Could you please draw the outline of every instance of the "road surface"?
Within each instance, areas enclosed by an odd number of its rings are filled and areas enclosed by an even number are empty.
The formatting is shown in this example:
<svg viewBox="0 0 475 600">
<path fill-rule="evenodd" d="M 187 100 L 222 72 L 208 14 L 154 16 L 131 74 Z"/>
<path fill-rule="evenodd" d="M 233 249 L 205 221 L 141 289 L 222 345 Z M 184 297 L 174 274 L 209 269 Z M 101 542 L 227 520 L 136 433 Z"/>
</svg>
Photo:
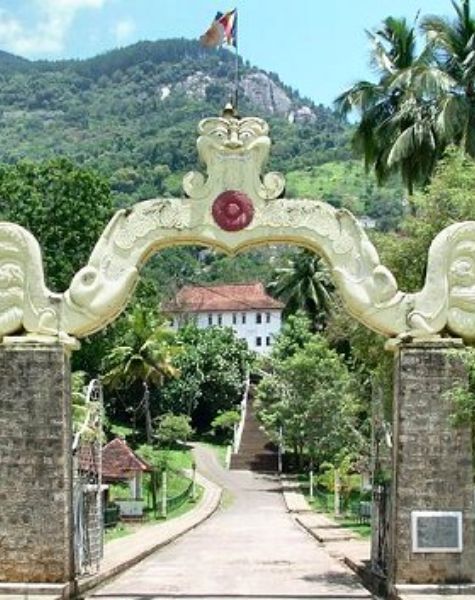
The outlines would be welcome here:
<svg viewBox="0 0 475 600">
<path fill-rule="evenodd" d="M 223 505 L 213 517 L 182 538 L 162 549 L 93 593 L 90 598 L 105 600 L 122 598 L 128 600 L 184 598 L 184 600 L 207 599 L 268 599 L 335 598 L 352 599 L 370 598 L 370 594 L 363 588 L 354 575 L 337 561 L 328 555 L 322 547 L 296 524 L 285 508 L 278 481 L 275 477 L 244 471 L 226 471 L 219 465 L 213 452 L 205 447 L 199 445 L 195 451 L 199 472 L 226 489 Z"/>
</svg>

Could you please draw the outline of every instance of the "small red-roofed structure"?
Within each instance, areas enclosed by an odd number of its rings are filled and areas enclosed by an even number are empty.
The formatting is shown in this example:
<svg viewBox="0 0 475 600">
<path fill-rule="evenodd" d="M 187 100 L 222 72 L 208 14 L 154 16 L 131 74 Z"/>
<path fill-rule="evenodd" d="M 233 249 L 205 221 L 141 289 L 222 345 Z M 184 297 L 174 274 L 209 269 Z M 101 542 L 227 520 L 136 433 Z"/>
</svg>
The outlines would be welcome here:
<svg viewBox="0 0 475 600">
<path fill-rule="evenodd" d="M 104 484 L 121 483 L 119 482 L 129 483 L 132 499 L 138 499 L 142 497 L 141 481 L 143 473 L 147 473 L 152 471 L 152 467 L 135 453 L 123 439 L 115 438 L 103 447 L 102 452 L 102 480 Z M 90 450 L 89 446 L 86 445 L 79 450 L 78 457 L 78 465 L 81 472 L 94 474 L 97 473 L 97 462 Z"/>
<path fill-rule="evenodd" d="M 102 457 L 102 472 L 103 480 L 109 483 L 129 480 L 131 476 L 152 471 L 151 466 L 130 449 L 124 439 L 116 438 L 111 441 L 103 448 Z"/>
</svg>

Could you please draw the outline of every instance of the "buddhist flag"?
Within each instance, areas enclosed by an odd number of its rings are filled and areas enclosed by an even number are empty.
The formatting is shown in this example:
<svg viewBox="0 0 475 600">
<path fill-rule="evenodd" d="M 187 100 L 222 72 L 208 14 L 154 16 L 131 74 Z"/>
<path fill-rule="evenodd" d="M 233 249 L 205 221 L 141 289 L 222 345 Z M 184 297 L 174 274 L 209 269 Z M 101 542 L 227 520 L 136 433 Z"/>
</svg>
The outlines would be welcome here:
<svg viewBox="0 0 475 600">
<path fill-rule="evenodd" d="M 216 47 L 225 44 L 237 47 L 237 8 L 224 14 L 220 12 L 217 13 L 213 22 L 209 28 L 200 38 L 202 45 L 209 47 Z"/>
</svg>

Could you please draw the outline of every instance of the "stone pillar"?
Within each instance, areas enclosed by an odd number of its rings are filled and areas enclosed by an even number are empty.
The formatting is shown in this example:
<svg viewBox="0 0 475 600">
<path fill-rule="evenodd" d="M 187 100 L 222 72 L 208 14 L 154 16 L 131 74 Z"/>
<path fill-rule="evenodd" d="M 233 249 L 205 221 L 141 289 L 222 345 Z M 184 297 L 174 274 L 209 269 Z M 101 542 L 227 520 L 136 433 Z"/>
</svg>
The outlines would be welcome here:
<svg viewBox="0 0 475 600">
<path fill-rule="evenodd" d="M 17 343 L 0 346 L 0 583 L 66 583 L 74 580 L 72 491 L 70 362 L 68 352 L 60 345 L 49 345 L 37 343 Z"/>
<path fill-rule="evenodd" d="M 389 587 L 399 584 L 460 584 L 475 581 L 475 557 L 472 455 L 471 430 L 469 426 L 455 428 L 449 421 L 454 408 L 447 392 L 458 386 L 467 387 L 466 369 L 456 350 L 464 352 L 461 340 L 442 340 L 431 342 L 414 342 L 397 346 L 395 360 L 393 443 L 393 481 L 391 502 Z M 458 536 L 457 522 L 461 522 L 462 540 Z"/>
</svg>

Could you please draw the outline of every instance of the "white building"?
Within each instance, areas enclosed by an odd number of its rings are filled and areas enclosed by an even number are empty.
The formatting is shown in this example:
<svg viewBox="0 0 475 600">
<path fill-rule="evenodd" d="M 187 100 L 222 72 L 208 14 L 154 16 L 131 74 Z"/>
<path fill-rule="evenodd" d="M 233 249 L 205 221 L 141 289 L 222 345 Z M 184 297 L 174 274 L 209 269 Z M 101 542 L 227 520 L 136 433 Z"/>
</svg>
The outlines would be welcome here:
<svg viewBox="0 0 475 600">
<path fill-rule="evenodd" d="M 275 336 L 280 330 L 283 304 L 270 296 L 265 292 L 263 284 L 259 283 L 238 284 L 209 286 L 186 286 L 180 290 L 175 299 L 166 306 L 166 310 L 172 318 L 172 326 L 176 329 L 191 319 L 195 321 L 198 327 L 203 328 L 211 326 L 228 326 L 234 329 L 238 337 L 246 340 L 250 349 L 260 353 L 265 353 L 270 351 Z"/>
</svg>

